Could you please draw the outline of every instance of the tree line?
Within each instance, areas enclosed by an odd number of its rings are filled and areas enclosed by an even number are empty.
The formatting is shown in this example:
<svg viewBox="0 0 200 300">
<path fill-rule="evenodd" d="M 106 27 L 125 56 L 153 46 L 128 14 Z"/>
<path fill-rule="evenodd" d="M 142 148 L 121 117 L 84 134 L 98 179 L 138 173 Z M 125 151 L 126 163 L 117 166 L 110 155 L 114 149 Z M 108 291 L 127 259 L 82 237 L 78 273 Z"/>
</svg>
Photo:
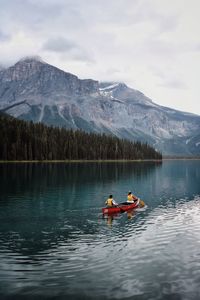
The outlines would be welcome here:
<svg viewBox="0 0 200 300">
<path fill-rule="evenodd" d="M 146 143 L 142 143 L 138 141 L 134 142 L 124 139 L 120 139 L 114 136 L 108 136 L 104 134 L 89 133 L 79 130 L 68 130 L 63 128 L 48 126 L 41 123 L 35 123 L 21 120 L 2 114 L 0 116 L 0 160 L 81 160 L 116 160 L 123 159 L 127 160 L 144 159 L 162 159 L 162 154 L 158 152 L 152 147 Z"/>
</svg>

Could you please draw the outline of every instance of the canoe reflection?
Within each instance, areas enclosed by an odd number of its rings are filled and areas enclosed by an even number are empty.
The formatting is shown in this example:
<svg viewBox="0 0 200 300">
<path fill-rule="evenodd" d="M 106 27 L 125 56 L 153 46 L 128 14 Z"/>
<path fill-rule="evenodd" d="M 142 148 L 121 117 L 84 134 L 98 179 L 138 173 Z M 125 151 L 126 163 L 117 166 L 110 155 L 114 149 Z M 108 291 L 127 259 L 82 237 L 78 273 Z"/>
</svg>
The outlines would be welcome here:
<svg viewBox="0 0 200 300">
<path fill-rule="evenodd" d="M 133 209 L 128 211 L 127 212 L 127 217 L 128 219 L 132 219 L 133 218 L 135 214 L 135 210 Z"/>
<path fill-rule="evenodd" d="M 104 214 L 103 215 L 103 219 L 107 222 L 105 223 L 109 226 L 112 226 L 113 222 L 115 219 L 119 219 L 122 215 L 122 213 L 115 213 L 111 214 L 108 215 Z M 134 209 L 130 210 L 126 212 L 123 213 L 123 215 L 126 215 L 128 219 L 132 219 L 134 217 L 135 213 L 136 213 Z"/>
<path fill-rule="evenodd" d="M 119 218 L 121 214 L 119 213 L 115 213 L 107 215 L 103 214 L 103 219 L 107 222 L 105 223 L 109 226 L 112 226 L 113 220 Z"/>
</svg>

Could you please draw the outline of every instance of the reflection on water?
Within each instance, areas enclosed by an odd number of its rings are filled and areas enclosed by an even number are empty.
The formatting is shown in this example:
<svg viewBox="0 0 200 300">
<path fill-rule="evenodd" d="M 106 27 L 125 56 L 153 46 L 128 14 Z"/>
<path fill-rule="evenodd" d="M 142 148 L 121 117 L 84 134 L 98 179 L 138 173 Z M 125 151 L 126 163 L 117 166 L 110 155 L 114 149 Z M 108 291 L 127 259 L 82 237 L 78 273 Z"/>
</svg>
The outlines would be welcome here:
<svg viewBox="0 0 200 300">
<path fill-rule="evenodd" d="M 21 252 L 24 254 L 34 251 L 42 251 L 49 248 L 54 244 L 57 244 L 62 236 L 71 239 L 71 232 L 76 232 L 76 228 L 80 228 L 84 232 L 96 233 L 97 225 L 93 225 L 83 216 L 87 215 L 87 209 L 89 209 L 90 216 L 93 208 L 96 217 L 96 213 L 100 211 L 107 197 L 107 193 L 114 192 L 117 197 L 118 191 L 118 181 L 125 182 L 130 179 L 130 176 L 136 178 L 147 177 L 160 164 L 156 163 L 141 164 L 135 163 L 130 164 L 126 163 L 87 163 L 73 163 L 71 164 L 4 164 L 0 165 L 1 180 L 0 185 L 1 194 L 0 201 L 0 207 L 3 206 L 2 214 L 5 219 L 1 227 L 1 233 L 5 230 L 7 234 L 3 236 L 9 243 L 9 247 L 13 250 Z M 69 231 L 65 226 L 66 220 L 70 220 Z M 120 192 L 124 191 L 123 199 L 126 199 L 127 189 L 122 189 Z M 20 236 L 16 244 L 16 239 L 19 234 Z M 17 233 L 13 233 L 13 227 Z M 84 226 L 81 225 L 84 221 Z"/>
<path fill-rule="evenodd" d="M 122 213 L 115 213 L 111 214 L 102 214 L 102 217 L 105 221 L 108 226 L 108 227 L 112 227 L 113 222 L 116 218 L 116 220 L 120 218 L 121 217 L 122 217 Z M 123 217 L 125 216 L 126 218 L 130 220 L 135 216 L 138 211 L 142 212 L 143 211 L 144 211 L 144 209 L 147 209 L 147 207 L 143 208 L 143 209 L 142 211 L 140 208 L 136 209 L 133 209 L 126 212 L 124 212 L 124 216 Z"/>
<path fill-rule="evenodd" d="M 162 164 L 154 163 L 108 163 L 100 164 L 96 163 L 68 164 L 14 164 L 0 165 L 0 299 L 36 299 L 40 298 L 59 299 L 169 299 L 200 299 L 199 283 L 200 277 L 200 201 L 200 161 L 167 161 Z M 146 207 L 116 215 L 106 216 L 101 215 L 101 209 L 108 195 L 112 192 L 117 202 L 125 201 L 127 193 L 130 189 L 146 202 Z"/>
<path fill-rule="evenodd" d="M 33 163 L 27 164 L 0 164 L 0 170 L 1 178 L 0 187 L 3 194 L 5 190 L 5 194 L 14 192 L 14 194 L 21 191 L 31 191 L 42 192 L 55 186 L 59 188 L 70 186 L 74 188 L 89 184 L 95 184 L 99 182 L 101 185 L 125 179 L 133 175 L 136 180 L 146 177 L 158 167 L 162 165 L 162 162 L 136 163 L 112 163 L 71 163 L 65 164 L 45 163 L 37 164 Z"/>
</svg>

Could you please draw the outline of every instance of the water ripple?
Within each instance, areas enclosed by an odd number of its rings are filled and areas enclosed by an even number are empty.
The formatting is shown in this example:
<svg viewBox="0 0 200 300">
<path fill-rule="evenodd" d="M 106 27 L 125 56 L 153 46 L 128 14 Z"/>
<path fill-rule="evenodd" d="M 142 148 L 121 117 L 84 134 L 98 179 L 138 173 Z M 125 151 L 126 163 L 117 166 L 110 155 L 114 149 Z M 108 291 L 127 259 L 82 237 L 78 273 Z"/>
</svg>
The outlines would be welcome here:
<svg viewBox="0 0 200 300">
<path fill-rule="evenodd" d="M 109 299 L 115 299 L 136 297 L 136 299 L 161 299 L 170 295 L 176 299 L 187 299 L 187 294 L 194 300 L 199 290 L 200 268 L 200 222 L 199 218 L 200 212 L 200 199 L 198 195 L 192 200 L 182 199 L 174 204 L 159 205 L 153 209 L 148 208 L 122 214 L 112 217 L 108 216 L 103 218 L 96 209 L 90 211 L 86 209 L 65 210 L 65 218 L 58 219 L 53 225 L 48 225 L 49 220 L 40 218 L 35 225 L 35 217 L 31 227 L 32 233 L 26 228 L 24 220 L 20 225 L 14 217 L 16 224 L 15 230 L 6 231 L 6 226 L 0 233 L 0 263 L 1 267 L 0 276 L 1 282 L 0 291 L 12 291 L 11 295 L 43 295 L 47 297 L 63 295 L 73 296 L 78 287 L 81 292 L 88 291 L 84 297 L 93 299 L 94 294 Z M 19 209 L 24 209 L 22 204 Z"/>
</svg>

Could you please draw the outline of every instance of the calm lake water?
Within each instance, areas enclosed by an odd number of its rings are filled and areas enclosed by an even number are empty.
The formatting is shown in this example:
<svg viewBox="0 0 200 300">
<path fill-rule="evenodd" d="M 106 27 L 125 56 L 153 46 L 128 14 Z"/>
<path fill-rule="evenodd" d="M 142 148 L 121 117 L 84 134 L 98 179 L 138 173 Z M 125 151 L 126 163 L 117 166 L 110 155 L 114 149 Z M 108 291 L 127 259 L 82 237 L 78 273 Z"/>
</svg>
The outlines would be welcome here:
<svg viewBox="0 0 200 300">
<path fill-rule="evenodd" d="M 60 164 L 0 164 L 0 299 L 119 299 L 154 300 L 159 299 L 182 300 L 200 299 L 200 161 L 165 161 L 161 163 L 82 163 Z M 145 201 L 146 207 L 142 209 L 109 217 L 102 217 L 101 210 L 108 195 L 113 194 L 116 201 L 120 202 L 124 201 L 129 190 Z"/>
</svg>

